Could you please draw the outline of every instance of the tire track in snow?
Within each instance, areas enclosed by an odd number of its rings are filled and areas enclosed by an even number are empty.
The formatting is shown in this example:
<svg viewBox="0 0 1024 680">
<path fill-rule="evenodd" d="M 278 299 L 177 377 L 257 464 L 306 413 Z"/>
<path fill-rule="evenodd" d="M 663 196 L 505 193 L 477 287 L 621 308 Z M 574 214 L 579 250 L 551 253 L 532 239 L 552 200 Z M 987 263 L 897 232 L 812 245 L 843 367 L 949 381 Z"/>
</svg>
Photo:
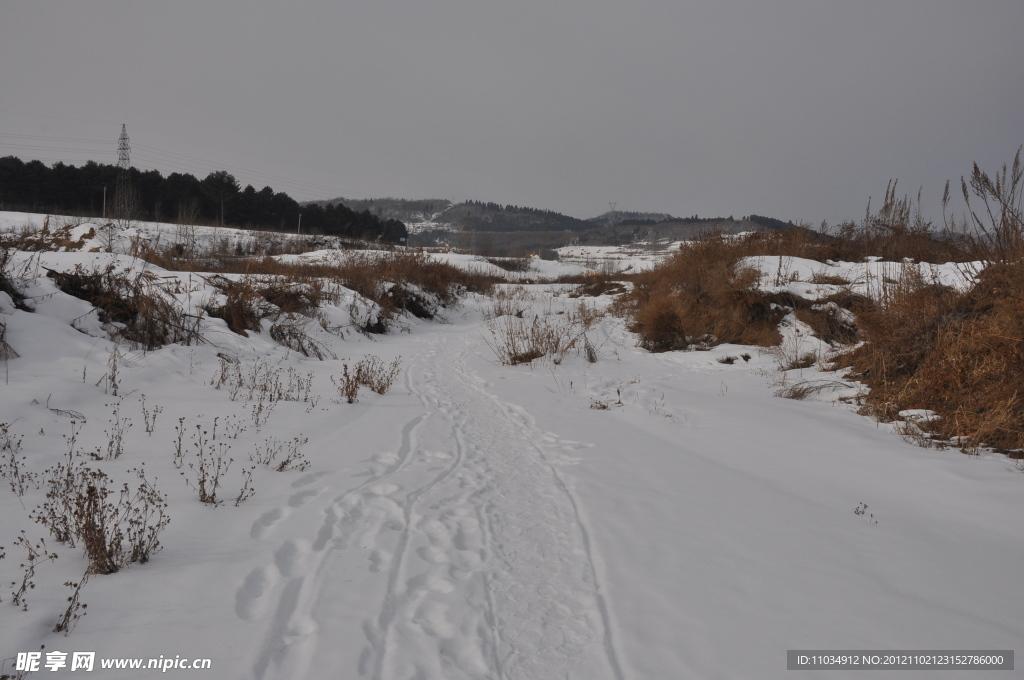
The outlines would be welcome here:
<svg viewBox="0 0 1024 680">
<path fill-rule="evenodd" d="M 451 334 L 438 334 L 405 375 L 408 388 L 422 401 L 424 412 L 405 424 L 398 454 L 384 460 L 364 483 L 324 503 L 316 490 L 299 490 L 284 507 L 269 511 L 253 525 L 253 538 L 266 538 L 280 522 L 310 524 L 311 507 L 323 516 L 318 533 L 308 539 L 291 538 L 279 544 L 272 563 L 253 570 L 238 589 L 236 612 L 245 619 L 270 619 L 252 674 L 256 677 L 305 677 L 326 649 L 318 649 L 318 627 L 330 616 L 349 616 L 330 603 L 339 565 L 357 560 L 356 547 L 371 548 L 369 569 L 378 586 L 380 608 L 361 623 L 366 642 L 358 664 L 359 675 L 377 680 L 436 679 L 548 680 L 572 678 L 623 680 L 607 605 L 599 585 L 590 539 L 577 502 L 556 468 L 553 450 L 566 444 L 539 432 L 527 413 L 488 394 L 466 370 L 463 359 L 471 343 Z"/>
<path fill-rule="evenodd" d="M 396 568 L 391 605 L 384 610 L 377 650 L 376 680 L 413 677 L 490 677 L 510 680 L 578 677 L 622 679 L 607 608 L 597 582 L 593 555 L 575 498 L 542 451 L 541 434 L 525 414 L 489 395 L 465 370 L 463 359 L 470 346 L 464 340 L 459 350 L 444 344 L 439 355 L 445 370 L 429 374 L 423 396 L 435 401 L 431 407 L 451 421 L 460 464 L 419 494 L 415 514 L 420 518 L 409 541 L 420 544 L 421 561 L 411 559 Z M 449 562 L 450 574 L 462 582 L 457 592 L 424 591 L 403 601 L 401 585 L 432 573 L 422 562 Z M 445 614 L 446 632 L 435 647 L 420 638 L 436 633 L 436 615 Z M 466 571 L 447 560 L 475 551 L 480 560 Z M 406 652 L 410 647 L 426 652 L 419 662 Z M 439 656 L 446 664 L 430 663 Z M 441 556 L 429 551 L 441 547 Z"/>
</svg>

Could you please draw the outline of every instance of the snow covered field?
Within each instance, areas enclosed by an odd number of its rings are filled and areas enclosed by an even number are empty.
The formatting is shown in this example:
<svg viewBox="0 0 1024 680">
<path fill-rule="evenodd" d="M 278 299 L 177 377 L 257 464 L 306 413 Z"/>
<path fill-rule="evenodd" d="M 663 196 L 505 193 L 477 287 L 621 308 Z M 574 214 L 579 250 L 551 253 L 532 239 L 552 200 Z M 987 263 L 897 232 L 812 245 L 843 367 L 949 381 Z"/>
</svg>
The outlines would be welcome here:
<svg viewBox="0 0 1024 680">
<path fill-rule="evenodd" d="M 557 249 L 561 262 L 578 264 L 596 270 L 611 273 L 634 273 L 647 270 L 655 266 L 663 257 L 679 248 L 682 242 L 640 243 L 622 246 L 567 246 Z"/>
<path fill-rule="evenodd" d="M 69 635 L 51 632 L 88 563 L 81 550 L 58 543 L 30 515 L 45 499 L 45 487 L 0 493 L 0 581 L 22 583 L 26 550 L 15 542 L 22 530 L 33 546 L 42 538 L 58 561 L 37 561 L 25 612 L 6 591 L 0 604 L 0 659 L 35 651 L 95 651 L 97 677 L 148 678 L 155 670 L 100 669 L 98 659 L 210 659 L 211 670 L 167 670 L 173 677 L 545 680 L 549 679 L 784 678 L 787 649 L 1012 650 L 1024 634 L 1024 594 L 1018 570 L 1024 555 L 1024 474 L 1006 457 L 917 448 L 850 407 L 830 400 L 796 401 L 773 397 L 776 357 L 749 347 L 721 346 L 707 352 L 649 354 L 614 317 L 603 317 L 590 332 L 598 362 L 570 353 L 559 365 L 545 358 L 517 368 L 498 365 L 484 318 L 493 300 L 472 294 L 438 321 L 405 320 L 406 332 L 368 337 L 355 332 L 316 335 L 338 359 L 313 360 L 279 345 L 266 330 L 242 338 L 217 319 L 203 319 L 203 343 L 141 352 L 111 343 L 89 304 L 60 292 L 41 267 L 60 270 L 113 257 L 98 253 L 43 253 L 33 265 L 28 291 L 35 313 L 20 311 L 0 292 L 0 316 L 15 356 L 1 363 L 0 420 L 20 443 L 24 469 L 41 474 L 75 447 L 91 467 L 136 486 L 135 467 L 166 496 L 170 521 L 150 562 L 91 577 L 80 593 L 88 612 Z M 383 395 L 363 389 L 357 403 L 347 404 L 335 387 L 344 369 L 368 355 L 401 363 L 395 385 Z M 528 285 L 519 297 L 525 313 L 557 320 L 579 307 L 570 286 Z M 196 492 L 199 441 L 234 461 L 223 477 L 219 507 L 202 504 Z M 221 380 L 225 364 L 236 359 L 243 375 L 295 385 L 294 399 L 266 400 Z M 278 472 L 249 460 L 295 444 L 309 467 Z M 212 293 L 187 277 L 151 268 L 158 277 L 176 277 L 190 305 Z M 130 418 L 120 457 L 102 461 L 112 434 Z M 234 506 L 249 468 L 255 496 Z M 937 673 L 906 671 L 872 677 L 925 678 Z M 805 671 L 800 678 L 842 678 L 837 671 Z M 974 678 L 978 671 L 944 671 L 940 677 Z M 338 326 L 350 306 L 331 310 Z M 610 302 L 604 297 L 583 302 L 601 309 Z M 766 283 L 780 265 L 767 262 Z M 174 464 L 180 431 L 183 459 Z"/>
</svg>

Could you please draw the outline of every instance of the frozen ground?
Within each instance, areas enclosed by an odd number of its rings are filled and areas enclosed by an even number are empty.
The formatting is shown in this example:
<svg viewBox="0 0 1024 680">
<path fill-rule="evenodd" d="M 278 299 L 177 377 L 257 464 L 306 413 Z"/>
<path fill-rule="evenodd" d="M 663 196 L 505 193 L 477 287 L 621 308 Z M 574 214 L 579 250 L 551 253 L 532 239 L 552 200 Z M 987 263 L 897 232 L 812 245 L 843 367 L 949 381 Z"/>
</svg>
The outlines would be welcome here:
<svg viewBox="0 0 1024 680">
<path fill-rule="evenodd" d="M 77 449 L 106 451 L 115 417 L 132 419 L 121 458 L 87 463 L 126 483 L 139 465 L 168 498 L 170 523 L 152 560 L 106 576 L 93 575 L 81 593 L 88 611 L 68 637 L 51 631 L 86 563 L 82 551 L 55 542 L 29 515 L 44 499 L 44 489 L 0 493 L 0 581 L 21 583 L 25 550 L 13 544 L 21 530 L 61 558 L 38 564 L 24 612 L 5 591 L 0 606 L 0 658 L 34 650 L 95 651 L 98 658 L 210 658 L 210 671 L 169 670 L 167 675 L 249 679 L 338 677 L 383 680 L 612 680 L 787 677 L 786 649 L 1013 649 L 1024 634 L 1024 594 L 1018 570 L 1024 555 L 1024 475 L 1005 457 L 921 449 L 837 401 L 790 401 L 773 396 L 777 359 L 748 347 L 724 346 L 709 352 L 649 354 L 610 316 L 589 332 L 599 361 L 570 354 L 562 363 L 498 366 L 483 317 L 493 301 L 471 296 L 442 322 L 406 321 L 408 331 L 370 339 L 357 333 L 318 336 L 338 358 L 316 362 L 281 347 L 265 331 L 242 339 L 214 319 L 204 321 L 205 344 L 140 352 L 121 346 L 115 398 L 110 382 L 112 344 L 88 304 L 65 295 L 42 275 L 29 285 L 36 313 L 18 311 L 0 294 L 7 343 L 20 355 L 1 364 L 0 418 L 20 440 L 26 468 L 40 473 L 66 455 L 72 420 L 82 416 Z M 262 402 L 214 385 L 223 361 L 217 354 L 235 356 L 245 370 L 280 370 L 281 380 L 313 374 L 307 399 L 276 401 L 269 414 L 256 412 Z M 396 385 L 383 396 L 364 390 L 354 405 L 340 400 L 331 379 L 367 354 L 402 362 Z M 224 478 L 223 507 L 204 506 L 184 479 L 193 483 L 197 424 L 235 461 Z M 258 465 L 252 475 L 256 496 L 234 507 L 250 454 L 299 437 L 310 466 L 280 473 Z M 526 286 L 524 315 L 558 319 L 580 304 L 568 286 Z M 108 254 L 44 253 L 40 265 L 61 270 Z M 173 465 L 178 423 L 183 423 L 185 467 Z M 147 677 L 155 671 L 97 670 L 97 677 Z M 182 279 L 182 299 L 193 304 L 204 294 Z M 142 396 L 150 416 L 160 406 L 152 434 L 145 431 Z M 937 677 L 933 672 L 878 673 L 872 677 Z M 800 677 L 833 679 L 841 673 L 807 671 Z M 943 672 L 940 677 L 977 678 L 975 672 Z"/>
</svg>

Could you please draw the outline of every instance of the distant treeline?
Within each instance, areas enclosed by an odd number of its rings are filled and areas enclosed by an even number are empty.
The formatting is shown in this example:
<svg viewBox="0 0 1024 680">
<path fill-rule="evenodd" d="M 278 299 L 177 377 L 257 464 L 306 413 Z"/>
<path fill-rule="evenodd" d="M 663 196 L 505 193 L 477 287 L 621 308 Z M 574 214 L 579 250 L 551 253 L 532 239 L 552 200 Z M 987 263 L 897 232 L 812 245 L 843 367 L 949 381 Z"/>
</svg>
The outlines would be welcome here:
<svg viewBox="0 0 1024 680">
<path fill-rule="evenodd" d="M 616 222 L 623 225 L 646 226 L 669 223 L 678 224 L 708 224 L 712 225 L 722 223 L 736 221 L 732 215 L 728 217 L 711 217 L 703 218 L 696 215 L 688 217 L 675 217 L 668 215 L 653 217 L 635 217 L 631 215 L 643 215 L 643 213 L 620 213 L 624 218 Z M 784 230 L 791 229 L 794 225 L 773 218 L 756 215 L 750 215 L 740 219 L 740 221 L 747 220 L 768 229 L 777 230 Z"/>
<path fill-rule="evenodd" d="M 464 229 L 479 231 L 513 232 L 520 231 L 583 231 L 591 229 L 594 225 L 589 222 L 552 211 L 490 202 L 467 201 L 451 207 L 445 214 L 446 220 Z"/>
<path fill-rule="evenodd" d="M 397 220 L 383 220 L 367 211 L 356 212 L 343 205 L 301 205 L 285 193 L 266 187 L 257 191 L 251 184 L 242 189 L 233 176 L 225 171 L 213 172 L 201 180 L 190 174 L 172 173 L 165 177 L 157 170 L 142 171 L 130 168 L 132 219 L 230 225 L 246 228 L 293 231 L 298 228 L 301 213 L 301 232 L 395 242 L 407 236 L 405 224 Z M 37 160 L 25 162 L 14 156 L 0 158 L 0 210 L 14 210 L 99 217 L 103 216 L 105 188 L 107 218 L 113 218 L 118 167 L 91 161 L 80 167 L 56 163 L 49 167 Z"/>
<path fill-rule="evenodd" d="M 788 223 L 777 219 L 751 214 L 747 219 L 766 228 L 776 230 L 785 230 L 792 229 L 794 225 L 790 222 Z"/>
</svg>

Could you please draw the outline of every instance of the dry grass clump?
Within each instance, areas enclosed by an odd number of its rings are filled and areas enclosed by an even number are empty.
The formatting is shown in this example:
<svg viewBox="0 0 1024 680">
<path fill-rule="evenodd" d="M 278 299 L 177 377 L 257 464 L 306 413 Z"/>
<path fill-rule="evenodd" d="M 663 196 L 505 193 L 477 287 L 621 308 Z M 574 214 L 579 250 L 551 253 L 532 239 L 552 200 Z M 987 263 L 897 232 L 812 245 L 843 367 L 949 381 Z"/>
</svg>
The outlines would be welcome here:
<svg viewBox="0 0 1024 680">
<path fill-rule="evenodd" d="M 899 197 L 896 193 L 897 183 L 893 181 L 888 184 L 881 207 L 876 212 L 872 212 L 869 204 L 864 220 L 859 224 L 847 221 L 829 232 L 832 243 L 833 253 L 828 259 L 856 262 L 870 256 L 876 256 L 885 260 L 898 261 L 908 258 L 918 262 L 940 263 L 970 260 L 967 240 L 961 230 L 953 228 L 937 230 L 922 216 L 920 192 L 915 202 L 908 196 Z"/>
<path fill-rule="evenodd" d="M 850 345 L 856 341 L 858 333 L 857 321 L 852 309 L 862 309 L 869 301 L 859 296 L 839 296 L 841 303 L 831 298 L 819 303 L 811 303 L 800 298 L 793 297 L 795 316 L 810 327 L 817 338 L 832 346 Z"/>
<path fill-rule="evenodd" d="M 873 309 L 863 309 L 858 317 L 867 343 L 848 353 L 841 363 L 852 367 L 854 376 L 872 388 L 866 399 L 866 410 L 883 420 L 895 420 L 901 410 L 926 408 L 941 416 L 926 425 L 938 440 L 956 440 L 963 448 L 973 450 L 982 445 L 1008 450 L 1024 450 L 1024 403 L 1021 392 L 1024 375 L 1024 263 L 991 264 L 980 275 L 973 289 L 964 294 L 932 284 L 903 288 Z"/>
<path fill-rule="evenodd" d="M 938 232 L 921 216 L 920 203 L 897 195 L 895 182 L 888 185 L 882 205 L 875 213 L 869 209 L 861 224 L 848 223 L 822 233 L 801 227 L 783 231 L 764 231 L 740 236 L 704 235 L 686 245 L 658 268 L 633 276 L 634 289 L 621 297 L 615 309 L 629 319 L 632 330 L 640 335 L 640 345 L 652 351 L 706 348 L 721 343 L 731 343 L 772 346 L 781 341 L 776 325 L 790 309 L 823 340 L 834 345 L 848 344 L 856 340 L 857 329 L 851 313 L 872 305 L 865 299 L 844 290 L 827 299 L 813 303 L 785 293 L 765 294 L 758 290 L 758 273 L 739 267 L 741 259 L 756 256 L 797 257 L 820 261 L 836 260 L 860 261 L 870 256 L 899 261 L 939 262 L 962 261 L 973 255 L 962 229 L 949 228 Z M 845 286 L 850 282 L 821 273 L 813 282 Z"/>
<path fill-rule="evenodd" d="M 383 395 L 390 389 L 398 375 L 402 357 L 398 357 L 387 366 L 380 358 L 374 355 L 367 355 L 350 370 L 347 363 L 343 363 L 342 375 L 337 378 L 331 376 L 331 380 L 339 394 L 339 403 L 342 398 L 349 404 L 357 403 L 359 390 L 363 386 L 369 387 L 373 392 Z"/>
<path fill-rule="evenodd" d="M 18 233 L 0 234 L 0 240 L 7 246 L 16 250 L 30 252 L 72 250 L 80 250 L 86 241 L 92 239 L 97 235 L 94 228 L 80 235 L 77 239 L 72 238 L 71 230 L 79 226 L 83 220 L 72 218 L 58 218 L 58 223 L 51 228 L 49 215 L 47 215 L 41 228 L 37 230 L 30 224 L 23 226 Z"/>
<path fill-rule="evenodd" d="M 548 356 L 555 364 L 560 364 L 571 350 L 581 353 L 592 363 L 597 361 L 597 349 L 586 335 L 604 314 L 582 302 L 565 313 L 547 313 L 527 315 L 524 309 L 517 307 L 514 298 L 497 299 L 491 310 L 485 312 L 486 325 L 492 339 L 485 339 L 502 365 L 520 365 Z"/>
<path fill-rule="evenodd" d="M 205 307 L 207 314 L 212 317 L 223 319 L 231 331 L 248 338 L 248 331 L 259 332 L 262 328 L 262 321 L 269 313 L 269 309 L 252 280 L 247 278 L 237 282 L 220 277 L 208 281 L 220 290 L 225 296 L 224 302 L 220 304 L 209 303 Z"/>
<path fill-rule="evenodd" d="M 309 468 L 310 463 L 301 450 L 302 446 L 308 443 L 308 438 L 300 435 L 287 442 L 271 437 L 266 439 L 263 447 L 257 445 L 255 453 L 249 455 L 250 461 L 258 465 L 263 465 L 276 471 L 281 472 L 292 470 L 304 471 Z"/>
<path fill-rule="evenodd" d="M 1018 150 L 1011 172 L 1005 167 L 992 178 L 975 166 L 970 182 L 963 180 L 962 189 L 970 216 L 970 253 L 984 263 L 972 289 L 962 293 L 909 275 L 887 288 L 877 303 L 857 311 L 865 343 L 847 354 L 841 361 L 853 369 L 853 375 L 871 387 L 865 409 L 883 420 L 897 419 L 901 410 L 929 409 L 939 416 L 919 425 L 933 440 L 954 442 L 968 452 L 983 446 L 1006 450 L 1016 457 L 1024 457 L 1024 404 L 1021 392 L 1024 379 L 1024 172 Z M 975 211 L 972 200 L 980 200 L 985 210 Z"/>
<path fill-rule="evenodd" d="M 70 272 L 47 270 L 47 274 L 63 292 L 87 301 L 99 310 L 99 317 L 102 322 L 112 325 L 113 332 L 147 350 L 151 350 L 173 342 L 189 345 L 201 342 L 200 317 L 188 313 L 171 294 L 162 280 L 150 271 L 134 271 L 130 268 L 120 269 L 112 261 L 107 266 L 90 270 L 78 265 Z"/>
<path fill-rule="evenodd" d="M 226 229 L 219 238 L 210 239 L 201 245 L 196 230 L 196 224 L 178 224 L 174 235 L 166 242 L 162 242 L 159 235 L 154 241 L 139 239 L 132 243 L 132 254 L 156 265 L 172 271 L 212 272 L 235 271 L 240 263 L 244 264 L 252 260 L 286 254 L 297 254 L 337 247 L 342 243 L 343 239 L 316 235 L 301 235 L 262 231 L 238 232 L 234 239 L 229 236 L 233 230 Z M 358 248 L 369 244 L 347 242 L 345 248 Z"/>
<path fill-rule="evenodd" d="M 368 321 L 363 330 L 372 333 L 385 333 L 389 328 L 389 322 L 404 312 L 423 319 L 435 318 L 442 307 L 452 304 L 466 291 L 488 292 L 497 279 L 483 274 L 463 271 L 445 263 L 434 261 L 421 254 L 394 254 L 339 252 L 333 257 L 316 261 L 282 262 L 270 257 L 231 260 L 219 263 L 217 273 L 245 273 L 252 291 L 237 289 L 238 304 L 237 319 L 228 322 L 230 327 L 256 331 L 256 317 L 261 314 L 257 297 L 262 298 L 284 312 L 311 315 L 312 310 L 324 301 L 337 300 L 339 286 L 352 290 L 377 304 L 382 312 L 380 317 Z M 275 289 L 268 284 L 274 277 L 280 282 Z M 230 285 L 221 289 L 231 298 Z M 249 277 L 258 277 L 256 284 Z M 232 312 L 224 310 L 225 315 L 231 316 Z"/>
<path fill-rule="evenodd" d="M 27 457 L 22 455 L 22 436 L 10 433 L 10 423 L 0 423 L 0 477 L 7 481 L 11 489 L 20 499 L 31 485 L 39 489 L 38 474 L 27 470 L 25 464 Z"/>
<path fill-rule="evenodd" d="M 506 271 L 517 273 L 524 273 L 529 271 L 530 260 L 526 258 L 514 257 L 486 257 L 486 261 Z"/>
<path fill-rule="evenodd" d="M 312 398 L 313 371 L 302 374 L 289 366 L 286 374 L 282 368 L 273 366 L 268 359 L 260 359 L 246 366 L 236 357 L 223 353 L 218 353 L 220 366 L 211 383 L 215 389 L 226 388 L 232 401 L 261 402 L 275 403 L 279 401 L 310 402 Z M 231 425 L 229 420 L 226 427 L 237 436 L 238 429 Z M 216 418 L 213 437 L 216 438 Z"/>
<path fill-rule="evenodd" d="M 745 234 L 741 236 L 720 237 L 727 243 L 741 253 L 740 257 L 765 256 L 799 257 L 821 261 L 835 258 L 834 239 L 823 233 L 802 226 L 782 231 L 762 231 Z M 703 237 L 708 238 L 714 234 L 710 233 Z"/>
<path fill-rule="evenodd" d="M 24 299 L 23 295 L 16 284 L 12 272 L 12 257 L 15 250 L 8 248 L 4 248 L 0 253 L 0 291 L 9 295 L 16 304 L 20 302 Z"/>
<path fill-rule="evenodd" d="M 553 283 L 573 284 L 584 285 L 600 285 L 607 282 L 619 281 L 624 279 L 628 279 L 631 275 L 627 274 L 615 274 L 605 271 L 593 270 L 589 270 L 585 272 L 574 274 L 564 274 L 554 279 Z"/>
<path fill-rule="evenodd" d="M 102 471 L 85 467 L 76 445 L 79 429 L 72 422 L 72 435 L 67 440 L 69 449 L 65 459 L 44 473 L 47 485 L 46 501 L 33 512 L 33 519 L 47 527 L 56 540 L 72 547 L 80 545 L 89 557 L 91 573 L 111 574 L 135 562 L 144 563 L 160 548 L 159 535 L 169 522 L 166 499 L 148 480 L 142 470 L 134 470 L 140 485 L 133 491 L 126 482 L 116 491 L 109 476 Z"/>
<path fill-rule="evenodd" d="M 287 314 L 271 325 L 269 333 L 272 338 L 280 344 L 305 356 L 315 358 L 322 361 L 329 358 L 336 359 L 337 357 L 327 346 L 316 339 L 310 334 L 309 329 L 314 322 L 311 318 L 298 314 Z"/>
<path fill-rule="evenodd" d="M 642 346 L 652 351 L 703 348 L 723 342 L 772 346 L 780 343 L 776 324 L 791 310 L 818 338 L 833 345 L 849 347 L 858 340 L 862 342 L 838 357 L 837 365 L 852 369 L 850 377 L 866 383 L 865 411 L 885 421 L 899 420 L 901 411 L 924 408 L 937 414 L 912 426 L 922 442 L 952 442 L 971 452 L 984 445 L 1024 458 L 1024 202 L 1024 167 L 1019 150 L 1012 165 L 991 177 L 975 166 L 971 177 L 961 182 L 967 217 L 937 232 L 922 218 L 918 202 L 896 196 L 894 182 L 889 185 L 881 207 L 858 224 L 847 224 L 823 236 L 804 230 L 758 233 L 740 238 L 707 235 L 691 243 L 657 269 L 633 277 L 634 289 L 621 297 L 615 309 L 627 317 Z M 857 261 L 871 255 L 894 261 L 961 262 L 976 281 L 965 293 L 926 278 L 917 265 L 900 266 L 867 296 L 854 294 L 847 286 L 825 300 L 807 301 L 786 293 L 762 294 L 757 288 L 757 273 L 737 267 L 742 258 L 757 255 Z M 799 398 L 845 385 L 835 380 L 813 380 L 799 383 L 784 396 Z M 795 351 L 785 368 L 812 363 L 812 356 Z M 844 286 L 846 281 L 820 279 L 815 282 Z"/>
<path fill-rule="evenodd" d="M 16 248 L 3 248 L 0 252 L 0 292 L 6 293 L 11 299 L 16 308 L 25 311 L 32 311 L 31 307 L 25 302 L 26 298 L 24 294 L 25 281 L 29 276 L 28 272 L 33 264 L 31 259 L 24 263 L 19 267 L 15 265 L 14 255 Z"/>
<path fill-rule="evenodd" d="M 323 302 L 338 302 L 338 294 L 326 292 L 323 280 L 311 278 L 297 281 L 290 281 L 278 276 L 263 276 L 248 274 L 237 280 L 232 280 L 222 276 L 212 276 L 206 280 L 225 296 L 225 300 L 219 304 L 209 303 L 205 308 L 210 316 L 223 319 L 232 331 L 247 337 L 249 331 L 261 331 L 263 319 L 271 317 L 277 320 L 283 315 L 293 320 L 291 325 L 295 325 L 294 316 L 315 317 Z"/>
<path fill-rule="evenodd" d="M 444 263 L 431 260 L 423 255 L 395 255 L 380 257 L 347 258 L 343 264 L 339 264 L 337 276 L 345 286 L 376 302 L 389 314 L 406 311 L 420 318 L 433 318 L 440 307 L 454 303 L 463 291 L 488 292 L 497 279 L 484 274 L 465 271 Z"/>
<path fill-rule="evenodd" d="M 758 273 L 750 269 L 736 269 L 740 259 L 752 254 L 749 239 L 729 239 L 709 233 L 686 245 L 659 267 L 635 276 L 633 290 L 620 296 L 615 308 L 630 321 L 630 330 L 640 335 L 640 346 L 654 352 L 707 347 L 721 343 L 731 343 L 768 346 L 778 344 L 781 338 L 776 327 L 784 314 L 757 290 Z M 764 244 L 758 239 L 753 248 L 759 250 Z"/>
<path fill-rule="evenodd" d="M 577 288 L 569 294 L 569 298 L 588 297 L 596 297 L 604 295 L 614 296 L 627 291 L 628 286 L 622 281 L 631 277 L 620 275 L 613 276 L 602 272 L 594 272 L 593 275 L 589 275 L 575 281 L 579 284 Z"/>
</svg>

